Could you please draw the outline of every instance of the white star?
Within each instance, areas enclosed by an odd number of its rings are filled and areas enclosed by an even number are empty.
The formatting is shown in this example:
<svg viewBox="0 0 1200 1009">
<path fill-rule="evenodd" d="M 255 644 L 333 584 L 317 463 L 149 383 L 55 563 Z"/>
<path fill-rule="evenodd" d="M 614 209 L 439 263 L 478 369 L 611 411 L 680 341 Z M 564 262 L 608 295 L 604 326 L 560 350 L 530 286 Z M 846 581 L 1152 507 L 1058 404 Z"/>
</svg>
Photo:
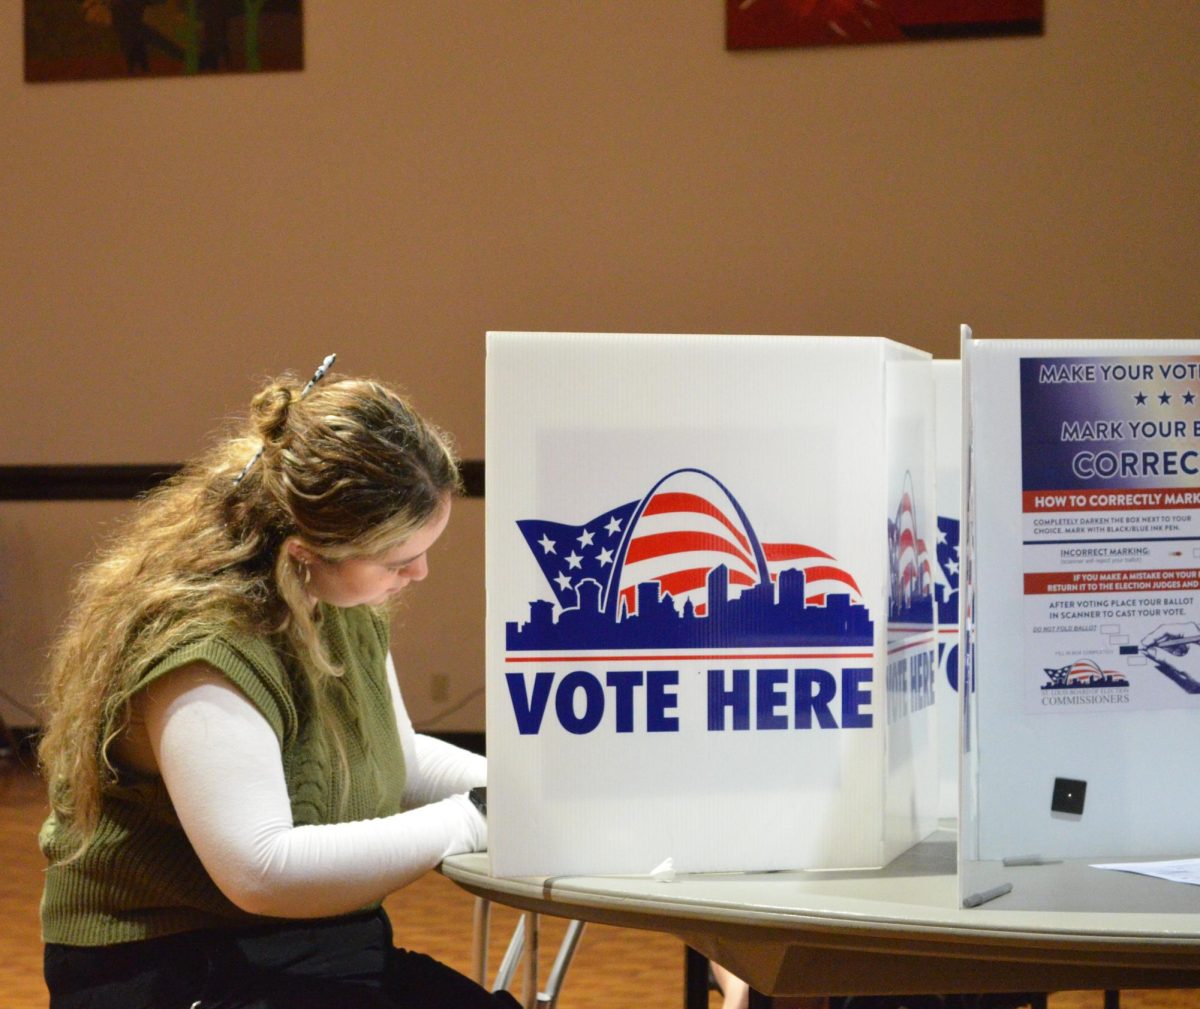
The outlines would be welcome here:
<svg viewBox="0 0 1200 1009">
<path fill-rule="evenodd" d="M 938 540 L 936 541 L 940 544 L 946 543 L 946 533 L 943 529 L 939 528 L 937 531 Z"/>
<path fill-rule="evenodd" d="M 544 533 L 542 538 L 538 541 L 539 545 L 543 548 L 544 554 L 555 553 L 555 543 Z"/>
<path fill-rule="evenodd" d="M 586 547 L 592 545 L 594 536 L 594 534 L 586 529 L 585 528 L 581 536 L 577 538 L 581 547 Z"/>
<path fill-rule="evenodd" d="M 583 558 L 572 550 L 572 552 L 565 558 L 568 564 L 570 569 L 580 569 Z"/>
<path fill-rule="evenodd" d="M 621 521 L 614 515 L 606 525 L 605 528 L 607 532 L 610 536 L 621 531 Z"/>
<path fill-rule="evenodd" d="M 958 563 L 954 560 L 950 560 L 945 566 L 946 570 L 951 574 L 957 574 L 959 567 Z"/>
<path fill-rule="evenodd" d="M 604 547 L 599 553 L 597 558 L 600 565 L 602 567 L 613 562 L 613 552 Z"/>
<path fill-rule="evenodd" d="M 564 590 L 564 591 L 571 588 L 571 580 L 564 572 L 555 577 L 555 581 L 560 589 Z"/>
</svg>

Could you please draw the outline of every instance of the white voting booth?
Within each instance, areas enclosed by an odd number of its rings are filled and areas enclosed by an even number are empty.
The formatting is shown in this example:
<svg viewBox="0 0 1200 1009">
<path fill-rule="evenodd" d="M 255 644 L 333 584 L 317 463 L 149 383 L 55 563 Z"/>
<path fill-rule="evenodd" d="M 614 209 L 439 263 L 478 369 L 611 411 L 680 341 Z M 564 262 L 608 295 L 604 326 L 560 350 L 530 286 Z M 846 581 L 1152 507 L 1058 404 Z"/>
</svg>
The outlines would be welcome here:
<svg viewBox="0 0 1200 1009">
<path fill-rule="evenodd" d="M 936 673 L 934 468 L 931 365 L 927 354 L 877 338 L 489 333 L 487 363 L 487 705 L 490 861 L 494 875 L 644 874 L 670 864 L 677 872 L 881 866 L 935 829 L 938 799 L 933 691 Z"/>
<path fill-rule="evenodd" d="M 974 340 L 964 326 L 963 373 L 966 394 L 967 504 L 963 535 L 964 685 L 964 785 L 960 845 L 964 890 L 986 880 L 986 868 L 1033 853 L 1044 859 L 1120 860 L 1196 856 L 1200 825 L 1194 775 L 1200 754 L 1200 340 Z M 1006 906 L 1021 906 L 1020 886 L 1006 900 Z M 1062 894 L 1064 908 L 1081 895 Z"/>
</svg>

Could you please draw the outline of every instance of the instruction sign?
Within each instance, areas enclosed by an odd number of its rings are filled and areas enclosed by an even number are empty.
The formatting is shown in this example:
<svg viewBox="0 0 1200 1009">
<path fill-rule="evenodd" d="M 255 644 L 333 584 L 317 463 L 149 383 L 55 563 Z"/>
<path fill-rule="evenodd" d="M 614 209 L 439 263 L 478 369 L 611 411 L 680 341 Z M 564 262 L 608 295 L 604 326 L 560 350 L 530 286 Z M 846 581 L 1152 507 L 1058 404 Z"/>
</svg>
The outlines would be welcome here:
<svg viewBox="0 0 1200 1009">
<path fill-rule="evenodd" d="M 1020 360 L 1025 666 L 1024 703 L 1026 710 L 1052 713 L 1200 706 L 1200 356 L 1131 356 L 1107 357 L 1028 357 Z"/>
</svg>

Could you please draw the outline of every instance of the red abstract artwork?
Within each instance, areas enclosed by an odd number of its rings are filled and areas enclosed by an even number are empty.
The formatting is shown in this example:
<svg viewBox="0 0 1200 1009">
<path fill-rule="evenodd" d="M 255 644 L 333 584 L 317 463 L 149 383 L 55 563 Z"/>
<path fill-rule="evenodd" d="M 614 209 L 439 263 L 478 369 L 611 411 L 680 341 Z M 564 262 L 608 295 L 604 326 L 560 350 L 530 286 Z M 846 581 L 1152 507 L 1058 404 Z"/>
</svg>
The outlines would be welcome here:
<svg viewBox="0 0 1200 1009">
<path fill-rule="evenodd" d="M 913 41 L 1043 34 L 1044 0 L 726 0 L 726 49 L 740 49 Z"/>
</svg>

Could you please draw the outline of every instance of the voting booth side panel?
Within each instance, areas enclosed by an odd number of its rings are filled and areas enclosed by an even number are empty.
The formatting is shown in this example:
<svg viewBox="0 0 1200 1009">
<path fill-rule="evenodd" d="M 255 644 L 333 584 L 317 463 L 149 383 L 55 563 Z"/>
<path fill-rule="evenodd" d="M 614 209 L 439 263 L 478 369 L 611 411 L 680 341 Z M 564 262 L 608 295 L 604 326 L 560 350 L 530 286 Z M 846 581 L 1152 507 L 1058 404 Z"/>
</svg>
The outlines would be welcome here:
<svg viewBox="0 0 1200 1009">
<path fill-rule="evenodd" d="M 1200 805 L 1190 800 L 1190 773 L 1200 754 L 1200 340 L 1006 341 L 968 341 L 974 488 L 977 604 L 975 808 L 963 808 L 964 829 L 974 835 L 982 861 L 1022 855 L 1106 859 L 1193 855 L 1200 830 Z"/>
<path fill-rule="evenodd" d="M 932 364 L 934 385 L 935 421 L 935 488 L 937 519 L 935 579 L 935 611 L 938 635 L 935 697 L 939 778 L 938 817 L 953 818 L 958 816 L 959 764 L 959 602 L 961 510 L 962 398 L 962 368 L 959 360 L 934 360 Z"/>
<path fill-rule="evenodd" d="M 978 717 L 976 703 L 976 669 L 978 653 L 976 548 L 978 517 L 977 494 L 977 466 L 975 460 L 974 414 L 973 335 L 970 326 L 963 324 L 960 328 L 960 365 L 962 373 L 962 444 L 960 475 L 962 485 L 959 560 L 958 606 L 959 614 L 959 770 L 957 859 L 960 890 L 965 886 L 968 865 L 978 860 L 978 812 L 977 791 L 978 775 L 977 757 Z"/>
<path fill-rule="evenodd" d="M 937 520 L 934 484 L 934 415 L 932 363 L 927 355 L 896 344 L 887 345 L 885 451 L 889 509 L 887 523 L 889 585 L 885 634 L 886 668 L 885 720 L 887 733 L 886 798 L 884 813 L 885 862 L 890 860 L 936 829 L 937 809 L 936 689 L 937 641 L 935 617 Z"/>
<path fill-rule="evenodd" d="M 487 503 L 489 833 L 491 868 L 498 875 L 649 873 L 668 861 L 678 872 L 876 866 L 886 859 L 883 816 L 887 773 L 885 653 L 889 576 L 883 516 L 896 514 L 884 452 L 886 341 L 870 338 L 491 333 L 488 338 Z"/>
</svg>

